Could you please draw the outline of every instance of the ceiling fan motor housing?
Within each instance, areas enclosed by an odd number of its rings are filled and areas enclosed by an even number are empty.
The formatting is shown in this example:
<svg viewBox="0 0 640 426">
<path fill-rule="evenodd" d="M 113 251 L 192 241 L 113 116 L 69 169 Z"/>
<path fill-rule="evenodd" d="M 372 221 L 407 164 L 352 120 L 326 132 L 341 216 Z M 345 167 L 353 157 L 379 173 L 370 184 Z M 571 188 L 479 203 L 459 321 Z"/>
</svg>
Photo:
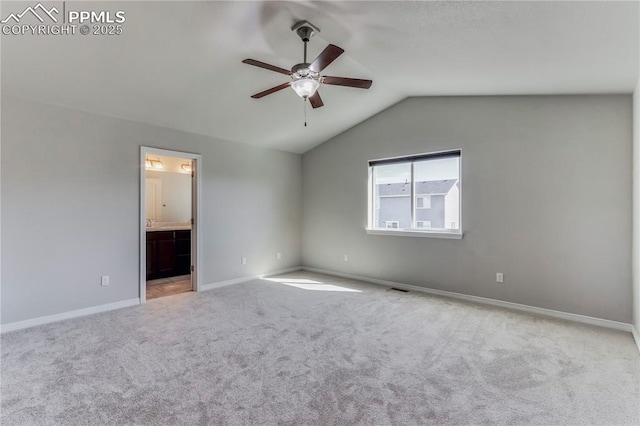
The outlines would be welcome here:
<svg viewBox="0 0 640 426">
<path fill-rule="evenodd" d="M 305 78 L 309 78 L 313 79 L 318 80 L 319 76 L 319 73 L 315 72 L 310 69 L 310 63 L 300 63 L 293 66 L 291 70 L 293 80 L 296 80 Z"/>
</svg>

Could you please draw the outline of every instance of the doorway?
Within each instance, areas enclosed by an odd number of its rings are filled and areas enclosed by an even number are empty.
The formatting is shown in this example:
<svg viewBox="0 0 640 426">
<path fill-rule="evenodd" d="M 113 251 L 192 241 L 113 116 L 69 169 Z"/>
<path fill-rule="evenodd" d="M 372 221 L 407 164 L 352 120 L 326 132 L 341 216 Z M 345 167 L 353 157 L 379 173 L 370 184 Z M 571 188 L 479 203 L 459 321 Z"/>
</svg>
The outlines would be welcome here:
<svg viewBox="0 0 640 426">
<path fill-rule="evenodd" d="M 147 300 L 190 291 L 198 291 L 200 287 L 199 272 L 199 193 L 201 155 L 197 154 L 147 147 L 142 146 L 141 150 L 140 165 L 140 299 L 143 304 Z"/>
</svg>

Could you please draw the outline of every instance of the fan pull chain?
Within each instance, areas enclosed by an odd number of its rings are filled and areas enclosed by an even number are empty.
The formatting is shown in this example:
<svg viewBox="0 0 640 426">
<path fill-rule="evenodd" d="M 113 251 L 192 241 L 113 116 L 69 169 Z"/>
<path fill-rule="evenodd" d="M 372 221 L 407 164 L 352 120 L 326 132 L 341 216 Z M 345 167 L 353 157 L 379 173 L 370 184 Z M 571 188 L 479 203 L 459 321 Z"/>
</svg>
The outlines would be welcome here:
<svg viewBox="0 0 640 426">
<path fill-rule="evenodd" d="M 304 107 L 304 127 L 307 127 L 307 106 L 306 108 L 307 103 L 307 99 L 305 98 L 303 99 Z"/>
</svg>

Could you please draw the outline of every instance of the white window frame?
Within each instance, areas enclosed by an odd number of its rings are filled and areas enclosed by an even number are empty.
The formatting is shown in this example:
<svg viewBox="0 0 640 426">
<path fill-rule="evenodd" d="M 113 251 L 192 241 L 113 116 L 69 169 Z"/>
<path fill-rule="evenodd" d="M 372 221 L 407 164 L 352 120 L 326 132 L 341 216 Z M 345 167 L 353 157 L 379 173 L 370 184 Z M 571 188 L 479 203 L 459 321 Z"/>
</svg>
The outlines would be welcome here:
<svg viewBox="0 0 640 426">
<path fill-rule="evenodd" d="M 463 210 L 462 195 L 462 151 L 459 149 L 449 150 L 409 156 L 396 157 L 370 161 L 368 169 L 368 191 L 367 226 L 365 230 L 368 235 L 406 236 L 451 239 L 462 239 L 464 234 L 462 224 L 462 214 Z M 415 226 L 410 229 L 378 228 L 374 227 L 374 209 L 376 201 L 374 184 L 375 180 L 375 166 L 370 163 L 392 160 L 399 163 L 405 161 L 411 164 L 411 185 L 412 189 L 411 206 L 412 223 L 416 223 L 414 202 L 416 198 L 415 194 L 414 167 L 416 161 L 423 161 L 432 158 L 444 157 L 448 155 L 458 156 L 459 160 L 458 179 L 457 183 L 459 192 L 459 216 L 457 229 L 448 229 L 416 228 Z"/>
</svg>

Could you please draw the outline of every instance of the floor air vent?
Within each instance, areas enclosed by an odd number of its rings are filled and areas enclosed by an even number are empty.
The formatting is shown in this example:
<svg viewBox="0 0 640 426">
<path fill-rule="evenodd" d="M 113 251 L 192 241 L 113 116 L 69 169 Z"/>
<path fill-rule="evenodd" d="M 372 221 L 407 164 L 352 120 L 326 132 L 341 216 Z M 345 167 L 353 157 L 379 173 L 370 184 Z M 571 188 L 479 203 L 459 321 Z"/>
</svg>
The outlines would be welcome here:
<svg viewBox="0 0 640 426">
<path fill-rule="evenodd" d="M 409 292 L 409 290 L 402 289 L 400 288 L 396 288 L 394 287 L 389 289 L 393 291 L 404 292 Z"/>
</svg>

